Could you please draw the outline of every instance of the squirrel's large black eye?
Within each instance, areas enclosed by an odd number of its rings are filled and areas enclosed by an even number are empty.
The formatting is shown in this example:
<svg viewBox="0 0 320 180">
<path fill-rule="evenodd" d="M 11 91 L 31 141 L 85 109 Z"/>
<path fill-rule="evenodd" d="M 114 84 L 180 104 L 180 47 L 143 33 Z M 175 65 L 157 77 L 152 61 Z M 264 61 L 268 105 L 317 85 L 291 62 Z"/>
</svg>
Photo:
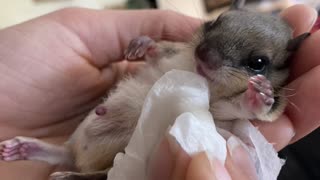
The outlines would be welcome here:
<svg viewBox="0 0 320 180">
<path fill-rule="evenodd" d="M 269 59 L 267 57 L 263 56 L 252 56 L 248 61 L 247 66 L 253 71 L 257 73 L 260 73 L 264 71 L 269 63 Z"/>
</svg>

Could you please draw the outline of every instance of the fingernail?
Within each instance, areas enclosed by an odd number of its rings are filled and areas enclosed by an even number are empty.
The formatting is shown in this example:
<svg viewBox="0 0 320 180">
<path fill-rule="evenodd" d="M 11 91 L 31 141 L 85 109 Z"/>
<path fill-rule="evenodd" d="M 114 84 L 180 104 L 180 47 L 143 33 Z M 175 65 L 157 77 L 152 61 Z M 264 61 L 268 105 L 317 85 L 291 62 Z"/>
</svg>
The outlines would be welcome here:
<svg viewBox="0 0 320 180">
<path fill-rule="evenodd" d="M 257 179 L 257 176 L 255 167 L 253 162 L 249 154 L 249 153 L 244 147 L 238 138 L 234 136 L 231 136 L 227 141 L 227 145 L 232 161 L 236 167 L 242 170 L 242 172 L 246 174 L 251 179 Z"/>
<path fill-rule="evenodd" d="M 204 158 L 202 158 L 203 160 L 202 159 L 203 164 L 207 165 L 206 166 L 204 166 L 209 168 L 208 170 L 212 172 L 213 172 L 214 166 L 213 161 L 210 161 L 210 160 L 209 156 L 207 152 L 201 152 L 198 154 L 196 155 Z"/>
<path fill-rule="evenodd" d="M 240 147 L 241 147 L 241 145 L 239 141 L 238 141 L 236 137 L 232 136 L 227 140 L 227 145 L 231 156 L 234 156 L 235 150 Z"/>
<path fill-rule="evenodd" d="M 312 8 L 313 19 L 310 24 L 310 29 L 311 29 L 317 20 L 318 18 L 318 11 L 317 13 L 316 9 Z"/>
<path fill-rule="evenodd" d="M 174 137 L 169 134 L 167 134 L 167 136 L 166 136 L 168 141 L 170 150 L 171 150 L 172 154 L 176 154 L 179 150 L 180 149 L 180 145 L 179 144 L 175 138 L 176 137 Z"/>
<path fill-rule="evenodd" d="M 313 33 L 319 30 L 320 28 L 320 18 L 319 21 L 317 17 L 316 20 L 316 21 L 311 31 L 311 33 Z"/>
<path fill-rule="evenodd" d="M 214 158 L 210 161 L 209 162 L 210 157 L 207 152 L 203 153 L 204 154 L 205 154 L 207 161 L 208 162 L 202 162 L 209 165 L 210 169 L 209 169 L 214 175 L 217 180 L 231 180 L 231 178 L 227 170 L 224 166 L 222 162 L 216 158 Z"/>
<path fill-rule="evenodd" d="M 172 168 L 173 170 L 174 161 L 173 161 L 175 156 L 173 156 L 172 152 L 171 152 L 169 143 L 166 137 L 165 137 L 160 140 L 160 143 L 156 145 L 154 150 L 151 154 L 148 162 L 147 171 L 146 169 L 148 180 L 155 180 L 170 179 L 171 173 Z"/>
<path fill-rule="evenodd" d="M 295 131 L 292 131 L 291 139 L 293 139 L 295 137 L 296 133 Z"/>
<path fill-rule="evenodd" d="M 215 176 L 217 179 L 218 180 L 231 180 L 231 178 L 228 173 L 222 162 L 219 162 L 221 161 L 215 158 L 211 161 L 211 163 L 212 161 L 211 166 L 214 172 Z"/>
<path fill-rule="evenodd" d="M 212 163 L 210 158 L 208 158 L 207 154 L 204 152 L 199 152 L 201 153 L 194 154 L 191 158 L 191 160 L 188 166 L 185 177 L 180 179 L 196 180 L 201 179 L 206 179 L 217 180 L 216 175 L 215 177 L 215 172 L 212 167 Z"/>
</svg>

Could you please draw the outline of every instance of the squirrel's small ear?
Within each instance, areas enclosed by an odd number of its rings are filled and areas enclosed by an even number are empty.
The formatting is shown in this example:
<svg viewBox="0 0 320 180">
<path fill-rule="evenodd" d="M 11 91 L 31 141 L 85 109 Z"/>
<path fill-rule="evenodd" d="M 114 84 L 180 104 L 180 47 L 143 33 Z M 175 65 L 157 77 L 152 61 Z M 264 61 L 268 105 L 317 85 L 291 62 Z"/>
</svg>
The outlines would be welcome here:
<svg viewBox="0 0 320 180">
<path fill-rule="evenodd" d="M 289 39 L 288 45 L 286 49 L 289 51 L 296 51 L 300 46 L 305 39 L 311 35 L 311 33 L 306 33 L 302 34 L 290 40 Z"/>
<path fill-rule="evenodd" d="M 232 4 L 231 5 L 230 10 L 237 10 L 243 8 L 245 3 L 245 0 L 232 0 Z"/>
</svg>

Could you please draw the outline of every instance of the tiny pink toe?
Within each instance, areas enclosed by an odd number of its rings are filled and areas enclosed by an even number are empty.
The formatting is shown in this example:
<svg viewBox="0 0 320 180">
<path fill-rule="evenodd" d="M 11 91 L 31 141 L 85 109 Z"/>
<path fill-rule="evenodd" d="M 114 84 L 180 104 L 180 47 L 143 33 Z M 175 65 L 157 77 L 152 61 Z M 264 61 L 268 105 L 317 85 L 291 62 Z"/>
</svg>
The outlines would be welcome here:
<svg viewBox="0 0 320 180">
<path fill-rule="evenodd" d="M 252 80 L 249 80 L 249 84 L 252 84 L 256 82 Z"/>
<path fill-rule="evenodd" d="M 3 160 L 6 161 L 11 161 L 11 158 L 9 157 L 4 157 Z"/>
<path fill-rule="evenodd" d="M 271 88 L 271 84 L 269 80 L 265 80 L 262 84 L 263 87 L 267 88 Z"/>
<path fill-rule="evenodd" d="M 9 152 L 17 148 L 5 148 L 1 151 L 4 152 Z"/>
<path fill-rule="evenodd" d="M 248 81 L 257 81 L 257 78 L 254 76 L 250 77 L 250 80 Z"/>
<path fill-rule="evenodd" d="M 134 55 L 134 56 L 138 57 L 139 54 L 141 50 L 139 49 L 137 49 Z"/>
<path fill-rule="evenodd" d="M 20 156 L 18 155 L 14 155 L 12 156 L 4 157 L 3 160 L 8 161 L 13 161 L 19 159 Z"/>
<path fill-rule="evenodd" d="M 262 92 L 259 93 L 263 98 L 264 99 L 268 97 Z"/>
<path fill-rule="evenodd" d="M 269 97 L 273 95 L 273 94 L 272 90 L 269 90 L 269 89 L 264 92 L 268 97 L 269 95 Z"/>
<path fill-rule="evenodd" d="M 253 85 L 253 89 L 258 92 L 262 91 L 261 90 L 261 86 L 258 84 L 254 82 L 251 84 Z"/>
<path fill-rule="evenodd" d="M 14 155 L 18 153 L 18 149 L 15 149 L 15 150 L 8 152 L 2 153 L 3 156 L 6 157 Z"/>
<path fill-rule="evenodd" d="M 266 105 L 270 106 L 274 103 L 274 99 L 272 98 L 271 97 L 270 99 L 266 100 L 265 104 L 266 102 Z"/>
<path fill-rule="evenodd" d="M 3 146 L 6 148 L 14 148 L 14 147 L 19 145 L 19 141 L 15 139 L 10 141 Z"/>
<path fill-rule="evenodd" d="M 259 79 L 261 81 L 265 81 L 266 79 L 267 78 L 263 75 L 259 74 L 256 76 L 258 80 Z"/>
<path fill-rule="evenodd" d="M 132 55 L 131 51 L 127 56 L 127 59 L 130 60 L 131 60 Z"/>
</svg>

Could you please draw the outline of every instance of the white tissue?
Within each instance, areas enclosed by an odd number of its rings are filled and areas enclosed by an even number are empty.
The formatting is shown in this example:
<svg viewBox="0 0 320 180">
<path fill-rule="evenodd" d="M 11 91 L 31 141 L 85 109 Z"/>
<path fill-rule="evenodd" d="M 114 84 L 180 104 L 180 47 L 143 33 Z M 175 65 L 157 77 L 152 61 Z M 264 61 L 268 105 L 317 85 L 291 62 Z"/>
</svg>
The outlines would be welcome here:
<svg viewBox="0 0 320 180">
<path fill-rule="evenodd" d="M 173 136 L 182 148 L 190 155 L 192 155 L 201 152 L 206 152 L 209 158 L 211 159 L 215 158 L 219 160 L 223 163 L 225 162 L 227 152 L 226 147 L 226 141 L 216 130 L 213 119 L 211 115 L 208 110 L 200 112 L 189 112 L 181 114 L 176 120 L 169 132 L 169 134 Z"/>
<path fill-rule="evenodd" d="M 226 141 L 219 133 L 226 131 L 233 133 L 245 142 L 251 144 L 255 149 L 249 148 L 253 159 L 254 159 L 259 179 L 264 180 L 272 180 L 276 178 L 283 164 L 277 156 L 276 152 L 273 148 L 257 130 L 247 121 L 234 121 L 228 129 L 217 132 L 213 119 L 209 111 L 209 92 L 207 82 L 204 78 L 196 74 L 189 72 L 177 70 L 172 70 L 159 79 L 154 85 L 147 95 L 137 126 L 129 143 L 125 150 L 125 153 L 118 153 L 114 161 L 114 165 L 108 174 L 108 180 L 147 180 L 148 161 L 156 146 L 169 129 L 169 134 L 174 137 L 184 150 L 190 155 L 204 151 L 208 154 L 209 158 L 215 157 L 223 163 L 225 162 L 227 152 L 226 147 Z"/>
<path fill-rule="evenodd" d="M 238 120 L 234 122 L 232 132 L 235 135 L 248 145 L 249 144 L 251 145 L 246 147 L 248 147 L 251 153 L 250 154 L 255 163 L 255 166 L 259 179 L 264 180 L 276 180 L 284 163 L 284 160 L 279 158 L 277 153 L 273 147 L 258 130 L 258 129 L 253 126 L 249 121 L 242 120 Z"/>
</svg>

